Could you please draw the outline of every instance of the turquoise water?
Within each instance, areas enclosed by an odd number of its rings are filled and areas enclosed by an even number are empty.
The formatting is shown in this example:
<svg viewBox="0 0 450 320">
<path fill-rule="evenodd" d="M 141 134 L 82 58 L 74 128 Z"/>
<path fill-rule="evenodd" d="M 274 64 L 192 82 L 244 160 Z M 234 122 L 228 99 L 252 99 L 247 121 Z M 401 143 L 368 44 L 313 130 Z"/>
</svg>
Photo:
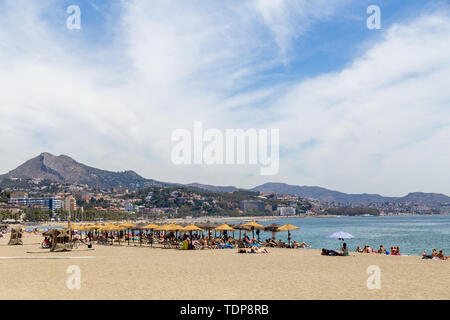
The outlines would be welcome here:
<svg viewBox="0 0 450 320">
<path fill-rule="evenodd" d="M 283 225 L 288 222 L 302 229 L 291 231 L 291 239 L 310 244 L 312 248 L 317 249 L 327 248 L 332 249 L 339 249 L 340 240 L 326 238 L 332 233 L 338 231 L 344 231 L 352 234 L 355 238 L 346 241 L 351 252 L 355 250 L 357 246 L 363 247 L 367 244 L 376 250 L 381 243 L 387 250 L 392 246 L 399 246 L 401 254 L 414 255 L 421 255 L 425 248 L 430 254 L 432 249 L 443 250 L 445 255 L 450 255 L 450 215 L 434 216 L 401 216 L 379 217 L 350 217 L 328 218 L 289 218 L 260 224 L 267 225 L 274 222 Z M 287 232 L 280 232 L 276 234 L 277 239 L 287 240 Z M 262 240 L 271 237 L 271 233 L 263 232 L 259 235 Z"/>
<path fill-rule="evenodd" d="M 424 216 L 358 217 L 320 218 L 290 218 L 260 223 L 264 225 L 276 223 L 283 225 L 288 222 L 302 229 L 291 231 L 291 239 L 307 243 L 314 249 L 339 249 L 341 241 L 334 239 L 330 239 L 326 237 L 335 231 L 345 231 L 356 237 L 346 241 L 351 252 L 355 250 L 357 246 L 363 247 L 367 244 L 376 250 L 381 243 L 387 250 L 392 246 L 399 246 L 401 254 L 414 255 L 421 255 L 425 248 L 429 254 L 432 249 L 443 250 L 445 255 L 450 255 L 450 215 L 442 216 Z M 278 232 L 276 238 L 287 242 L 287 232 Z M 271 232 L 261 232 L 260 239 L 264 240 L 271 237 Z M 239 234 L 238 230 L 235 235 Z"/>
</svg>

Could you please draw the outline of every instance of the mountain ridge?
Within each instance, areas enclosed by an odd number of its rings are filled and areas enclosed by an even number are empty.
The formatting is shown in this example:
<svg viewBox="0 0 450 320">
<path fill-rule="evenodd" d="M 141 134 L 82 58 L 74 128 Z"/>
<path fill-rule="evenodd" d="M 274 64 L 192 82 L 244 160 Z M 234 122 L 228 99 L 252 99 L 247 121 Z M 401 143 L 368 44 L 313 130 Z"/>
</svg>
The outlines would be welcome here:
<svg viewBox="0 0 450 320">
<path fill-rule="evenodd" d="M 82 184 L 97 188 L 108 189 L 120 187 L 125 188 L 141 188 L 151 185 L 159 184 L 165 186 L 180 186 L 217 192 L 232 192 L 241 190 L 265 192 L 271 192 L 279 194 L 298 196 L 305 198 L 347 204 L 358 204 L 379 203 L 388 201 L 402 203 L 412 203 L 428 205 L 450 204 L 450 196 L 438 193 L 411 192 L 402 197 L 388 197 L 377 194 L 349 194 L 316 186 L 302 186 L 276 182 L 268 182 L 250 189 L 240 188 L 233 186 L 218 186 L 202 184 L 196 182 L 187 184 L 161 182 L 151 179 L 147 179 L 132 171 L 113 172 L 99 169 L 82 164 L 65 155 L 56 156 L 45 151 L 38 156 L 27 161 L 5 174 L 0 176 L 0 183 L 6 178 L 38 179 L 42 180 L 46 179 L 57 182 Z"/>
<path fill-rule="evenodd" d="M 45 152 L 25 162 L 16 168 L 3 175 L 0 176 L 0 181 L 6 178 L 14 178 L 48 180 L 64 183 L 75 183 L 88 185 L 92 187 L 105 189 L 118 187 L 137 186 L 143 186 L 149 183 L 156 182 L 155 180 L 147 179 L 143 178 L 135 172 L 130 170 L 121 172 L 115 172 L 99 169 L 82 164 L 76 161 L 70 157 L 65 155 L 56 156 L 47 152 Z"/>
</svg>

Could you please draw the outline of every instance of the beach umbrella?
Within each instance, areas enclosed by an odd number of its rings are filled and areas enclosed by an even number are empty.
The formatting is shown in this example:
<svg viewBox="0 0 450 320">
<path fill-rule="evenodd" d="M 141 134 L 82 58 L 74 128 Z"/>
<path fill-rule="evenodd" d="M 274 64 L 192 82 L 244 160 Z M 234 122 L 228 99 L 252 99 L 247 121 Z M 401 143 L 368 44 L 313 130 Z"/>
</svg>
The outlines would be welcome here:
<svg viewBox="0 0 450 320">
<path fill-rule="evenodd" d="M 296 226 L 289 224 L 291 223 L 286 223 L 285 225 L 278 228 L 278 231 L 288 231 L 288 242 L 290 245 L 290 239 L 291 241 L 290 235 L 290 231 L 292 230 L 299 229 L 301 228 Z"/>
<path fill-rule="evenodd" d="M 276 233 L 280 230 L 277 229 L 282 226 L 281 225 L 274 223 L 271 224 L 266 226 L 265 225 L 264 231 L 272 232 L 272 238 L 275 238 Z"/>
<path fill-rule="evenodd" d="M 354 236 L 346 232 L 340 231 L 338 232 L 336 232 L 328 236 L 328 238 L 335 238 L 340 240 L 349 239 L 350 239 L 354 238 Z"/>
<path fill-rule="evenodd" d="M 160 226 L 159 226 L 153 229 L 156 231 L 168 231 L 167 227 L 169 226 L 168 224 L 164 224 Z"/>
<path fill-rule="evenodd" d="M 180 231 L 190 232 L 191 236 L 192 239 L 192 235 L 193 231 L 200 231 L 204 230 L 202 229 L 197 226 L 193 224 L 190 224 L 186 226 Z"/>
<path fill-rule="evenodd" d="M 116 225 L 112 227 L 111 231 L 116 231 L 118 238 L 119 246 L 120 244 L 120 231 L 128 230 L 127 229 L 127 227 L 122 225 Z M 128 243 L 129 245 L 129 240 Z"/>
<path fill-rule="evenodd" d="M 217 227 L 217 224 L 212 223 L 209 221 L 207 222 L 198 224 L 198 226 L 205 230 L 211 230 Z"/>
<path fill-rule="evenodd" d="M 151 223 L 143 227 L 142 228 L 144 229 L 151 230 L 155 229 L 159 227 L 159 225 L 152 223 Z"/>
<path fill-rule="evenodd" d="M 135 228 L 136 226 L 136 225 L 130 222 L 126 222 L 126 223 L 121 224 L 121 226 L 127 229 L 128 229 L 128 246 L 130 243 L 130 237 L 129 232 L 130 234 L 130 229 Z"/>
<path fill-rule="evenodd" d="M 241 231 L 251 231 L 251 228 L 247 226 L 246 225 L 245 227 L 243 223 L 239 223 L 239 224 L 233 226 L 235 229 L 239 230 L 239 239 L 241 239 Z"/>
<path fill-rule="evenodd" d="M 263 230 L 264 228 L 264 226 L 260 224 L 255 222 L 256 221 L 252 221 L 244 224 L 242 225 L 245 226 L 250 227 L 253 235 L 253 239 L 254 237 L 254 230 L 257 229 Z M 259 233 L 258 235 L 258 242 L 259 240 Z"/>
<path fill-rule="evenodd" d="M 168 225 L 167 228 L 168 231 L 178 231 L 183 229 L 183 227 L 177 224 L 173 223 L 172 223 Z"/>
<path fill-rule="evenodd" d="M 216 231 L 235 231 L 235 229 L 231 227 L 227 224 L 223 224 L 219 226 L 214 229 Z"/>
<path fill-rule="evenodd" d="M 188 225 L 181 230 L 182 231 L 191 231 L 189 232 L 196 231 L 200 231 L 204 230 L 200 228 L 193 224 L 190 224 Z"/>
<path fill-rule="evenodd" d="M 340 231 L 338 232 L 336 232 L 328 236 L 328 238 L 333 238 L 338 239 L 344 241 L 344 239 L 350 239 L 354 238 L 354 236 L 346 232 Z"/>
</svg>

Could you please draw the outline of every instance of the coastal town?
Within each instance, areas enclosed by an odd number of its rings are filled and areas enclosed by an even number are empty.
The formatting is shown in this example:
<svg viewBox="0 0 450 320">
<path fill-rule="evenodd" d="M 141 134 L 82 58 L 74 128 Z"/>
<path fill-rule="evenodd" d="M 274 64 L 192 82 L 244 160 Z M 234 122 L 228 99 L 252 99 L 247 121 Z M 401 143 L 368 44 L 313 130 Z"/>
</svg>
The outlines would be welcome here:
<svg viewBox="0 0 450 320">
<path fill-rule="evenodd" d="M 46 180 L 17 178 L 4 182 L 0 192 L 0 216 L 3 222 L 43 221 L 47 220 L 56 221 L 66 220 L 69 216 L 78 221 L 99 221 L 111 219 L 125 219 L 142 220 L 176 218 L 219 217 L 272 216 L 293 216 L 304 217 L 349 215 L 368 216 L 434 214 L 449 214 L 450 204 L 444 204 L 437 207 L 424 204 L 389 201 L 379 203 L 375 202 L 356 205 L 312 199 L 270 192 L 260 192 L 245 190 L 222 192 L 183 186 L 166 186 L 158 183 L 140 188 L 113 188 L 103 189 L 75 183 L 64 183 Z"/>
</svg>

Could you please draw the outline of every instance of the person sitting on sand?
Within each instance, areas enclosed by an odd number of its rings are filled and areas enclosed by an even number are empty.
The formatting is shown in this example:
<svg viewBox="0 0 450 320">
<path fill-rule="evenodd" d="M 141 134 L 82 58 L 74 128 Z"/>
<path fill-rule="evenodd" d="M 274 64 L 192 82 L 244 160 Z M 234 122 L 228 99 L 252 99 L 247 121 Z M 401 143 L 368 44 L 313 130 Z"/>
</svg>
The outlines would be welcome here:
<svg viewBox="0 0 450 320">
<path fill-rule="evenodd" d="M 344 256 L 348 256 L 349 254 L 347 245 L 344 241 L 342 248 L 342 253 Z"/>
<path fill-rule="evenodd" d="M 440 250 L 438 254 L 436 256 L 438 259 L 443 260 L 447 260 L 447 258 L 445 255 L 444 257 L 443 250 Z"/>
<path fill-rule="evenodd" d="M 437 256 L 437 250 L 435 249 L 432 250 L 431 258 L 433 258 Z"/>
<path fill-rule="evenodd" d="M 361 246 L 357 246 L 356 251 L 357 253 L 361 253 L 364 251 L 359 247 Z"/>
<path fill-rule="evenodd" d="M 380 245 L 380 246 L 377 252 L 379 254 L 386 253 L 386 251 L 383 246 L 384 245 Z"/>
</svg>

